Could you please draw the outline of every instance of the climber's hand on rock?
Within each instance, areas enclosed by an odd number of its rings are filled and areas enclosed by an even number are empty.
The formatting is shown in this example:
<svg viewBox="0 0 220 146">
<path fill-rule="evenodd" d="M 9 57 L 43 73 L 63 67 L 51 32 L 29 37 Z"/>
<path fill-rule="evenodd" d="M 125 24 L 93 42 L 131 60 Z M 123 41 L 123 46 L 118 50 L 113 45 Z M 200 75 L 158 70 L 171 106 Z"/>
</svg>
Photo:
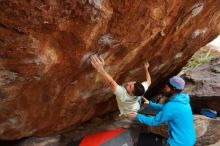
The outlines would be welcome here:
<svg viewBox="0 0 220 146">
<path fill-rule="evenodd" d="M 100 71 L 104 70 L 104 65 L 105 63 L 103 58 L 102 57 L 98 57 L 95 53 L 95 55 L 92 55 L 91 58 L 91 63 L 94 68 L 98 71 Z"/>
<path fill-rule="evenodd" d="M 137 114 L 136 112 L 133 112 L 128 115 L 129 119 L 135 119 L 135 118 Z"/>
<path fill-rule="evenodd" d="M 149 66 L 149 63 L 147 62 L 143 65 L 145 66 L 145 70 L 148 70 Z"/>
<path fill-rule="evenodd" d="M 142 100 L 144 101 L 144 105 L 148 106 L 147 105 L 149 104 L 149 100 L 148 100 L 144 97 L 142 95 Z"/>
</svg>

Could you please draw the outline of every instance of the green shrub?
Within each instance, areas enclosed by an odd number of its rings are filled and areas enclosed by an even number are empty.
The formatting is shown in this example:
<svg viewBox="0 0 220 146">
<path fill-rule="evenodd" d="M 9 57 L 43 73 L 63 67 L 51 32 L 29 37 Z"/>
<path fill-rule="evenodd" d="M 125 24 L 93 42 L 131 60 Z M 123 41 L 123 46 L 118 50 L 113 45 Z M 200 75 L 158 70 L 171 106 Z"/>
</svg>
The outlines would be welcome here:
<svg viewBox="0 0 220 146">
<path fill-rule="evenodd" d="M 201 65 L 209 63 L 210 60 L 216 57 L 212 54 L 211 49 L 208 50 L 199 52 L 194 55 L 188 62 L 186 66 L 187 71 L 188 70 L 192 70 L 196 68 Z"/>
</svg>

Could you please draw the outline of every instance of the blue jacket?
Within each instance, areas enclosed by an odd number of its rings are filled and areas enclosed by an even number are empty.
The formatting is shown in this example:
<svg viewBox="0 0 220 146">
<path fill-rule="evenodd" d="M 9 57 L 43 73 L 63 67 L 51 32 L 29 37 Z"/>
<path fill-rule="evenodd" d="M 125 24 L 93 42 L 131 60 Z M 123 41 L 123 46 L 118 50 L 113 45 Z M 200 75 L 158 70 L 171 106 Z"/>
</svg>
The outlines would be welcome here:
<svg viewBox="0 0 220 146">
<path fill-rule="evenodd" d="M 139 114 L 136 116 L 136 120 L 144 124 L 151 126 L 157 126 L 163 124 L 164 122 L 168 122 L 168 127 L 169 137 L 167 141 L 168 142 L 170 146 L 192 146 L 194 145 L 196 140 L 196 136 L 194 127 L 193 118 L 191 107 L 189 103 L 189 96 L 186 94 L 179 93 L 181 94 L 177 94 L 170 98 L 169 102 L 163 105 L 162 104 L 158 104 L 151 102 L 149 104 L 150 107 L 158 111 L 161 111 L 154 117 L 150 117 Z"/>
</svg>

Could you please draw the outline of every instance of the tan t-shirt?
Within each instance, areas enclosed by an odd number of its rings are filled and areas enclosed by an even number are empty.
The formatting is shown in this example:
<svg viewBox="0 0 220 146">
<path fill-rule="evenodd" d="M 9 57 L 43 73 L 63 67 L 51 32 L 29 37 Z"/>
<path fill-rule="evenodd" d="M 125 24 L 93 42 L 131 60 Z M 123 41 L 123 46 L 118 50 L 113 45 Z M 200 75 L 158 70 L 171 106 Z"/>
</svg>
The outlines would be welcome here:
<svg viewBox="0 0 220 146">
<path fill-rule="evenodd" d="M 119 111 L 120 111 L 120 115 L 118 116 L 126 116 L 132 112 L 136 112 L 140 109 L 140 105 L 138 101 L 141 97 L 139 96 L 131 96 L 127 93 L 126 89 L 122 86 L 117 85 L 116 89 L 114 93 L 115 94 L 118 105 Z M 148 86 L 147 82 L 142 82 L 143 87 L 144 85 L 145 91 L 146 92 L 148 88 Z"/>
</svg>

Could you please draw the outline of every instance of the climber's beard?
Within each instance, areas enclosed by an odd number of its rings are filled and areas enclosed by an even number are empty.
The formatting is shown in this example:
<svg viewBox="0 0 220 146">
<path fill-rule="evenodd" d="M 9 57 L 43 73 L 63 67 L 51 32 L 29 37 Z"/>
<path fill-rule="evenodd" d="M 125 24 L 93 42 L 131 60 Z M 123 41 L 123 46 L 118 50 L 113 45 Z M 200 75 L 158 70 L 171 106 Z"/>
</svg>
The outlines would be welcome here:
<svg viewBox="0 0 220 146">
<path fill-rule="evenodd" d="M 167 92 L 163 92 L 164 96 L 165 96 L 169 98 L 173 95 L 173 93 Z"/>
<path fill-rule="evenodd" d="M 163 90 L 163 95 L 169 98 L 173 96 L 173 94 L 174 94 L 170 88 L 166 85 Z"/>
</svg>

